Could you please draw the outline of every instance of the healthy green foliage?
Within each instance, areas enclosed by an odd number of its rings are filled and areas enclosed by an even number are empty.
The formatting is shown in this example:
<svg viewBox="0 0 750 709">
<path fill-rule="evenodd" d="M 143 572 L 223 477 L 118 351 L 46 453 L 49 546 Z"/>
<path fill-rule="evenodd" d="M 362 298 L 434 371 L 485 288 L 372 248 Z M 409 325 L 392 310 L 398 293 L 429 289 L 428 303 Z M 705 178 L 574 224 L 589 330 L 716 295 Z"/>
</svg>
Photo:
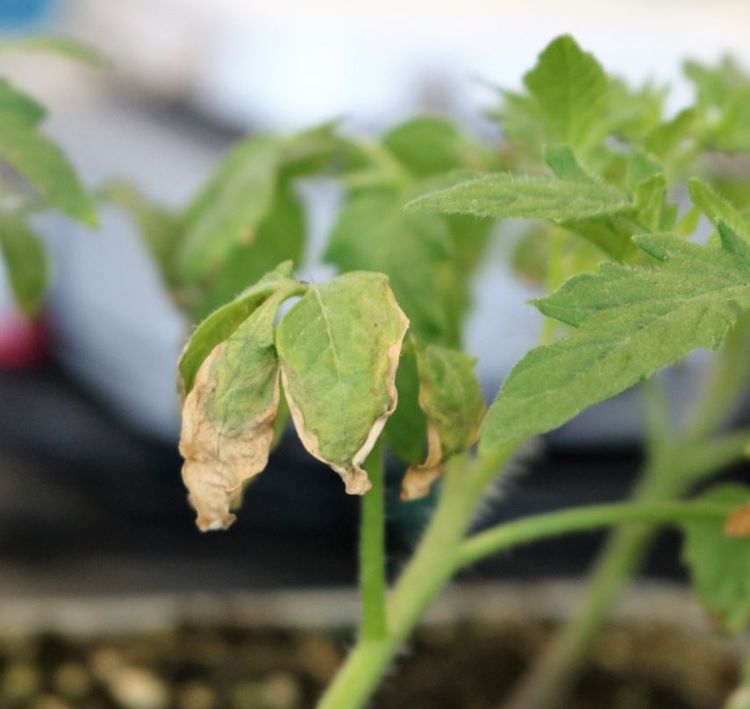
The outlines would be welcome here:
<svg viewBox="0 0 750 709">
<path fill-rule="evenodd" d="M 344 207 L 330 236 L 324 259 L 344 271 L 367 269 L 387 274 L 397 300 L 410 319 L 413 332 L 428 341 L 449 341 L 451 329 L 448 312 L 452 293 L 447 291 L 444 275 L 450 275 L 454 254 L 453 242 L 447 223 L 437 215 L 406 213 L 398 196 L 387 190 L 368 190 L 352 197 Z"/>
<path fill-rule="evenodd" d="M 684 534 L 683 559 L 690 569 L 693 586 L 707 612 L 716 624 L 730 632 L 739 632 L 745 629 L 750 621 L 750 537 L 729 537 L 723 520 L 706 519 L 693 521 L 684 524 Z M 702 495 L 700 499 L 707 502 L 740 506 L 745 505 L 750 501 L 750 487 L 733 484 L 726 484 L 713 488 Z"/>
<path fill-rule="evenodd" d="M 40 194 L 50 205 L 59 209 L 70 217 L 90 226 L 96 226 L 96 213 L 95 204 L 80 182 L 74 170 L 58 146 L 41 134 L 26 120 L 10 113 L 0 113 L 0 157 L 6 161 L 22 176 L 38 190 Z"/>
<path fill-rule="evenodd" d="M 563 141 L 577 148 L 587 149 L 601 138 L 600 131 L 607 108 L 608 80 L 601 66 L 591 54 L 583 52 L 572 37 L 565 35 L 556 39 L 540 54 L 537 65 L 524 77 L 524 83 L 536 101 L 547 129 L 547 142 Z"/>
<path fill-rule="evenodd" d="M 38 313 L 49 279 L 49 266 L 45 248 L 35 233 L 28 228 L 17 216 L 9 214 L 0 216 L 0 252 L 8 270 L 11 287 L 18 305 L 27 316 L 32 317 Z"/>
<path fill-rule="evenodd" d="M 330 465 L 341 475 L 349 493 L 362 494 L 369 489 L 369 481 L 362 465 L 396 406 L 397 395 L 394 383 L 402 342 L 408 323 L 392 294 L 386 277 L 381 274 L 354 272 L 339 277 L 326 284 L 309 286 L 307 292 L 284 317 L 278 327 L 276 340 L 281 366 L 283 387 L 298 434 L 309 452 Z"/>
<path fill-rule="evenodd" d="M 596 274 L 577 276 L 551 296 L 536 303 L 544 314 L 577 328 L 558 342 L 532 350 L 511 371 L 490 411 L 484 427 L 481 445 L 486 452 L 559 426 L 585 408 L 614 395 L 697 348 L 716 349 L 743 311 L 750 309 L 750 246 L 722 225 L 722 248 L 702 247 L 668 236 L 646 236 L 636 239 L 638 247 L 662 263 L 645 269 L 605 263 Z"/>
<path fill-rule="evenodd" d="M 199 321 L 243 290 L 248 284 L 256 281 L 282 261 L 289 260 L 296 265 L 301 264 L 305 244 L 306 228 L 304 212 L 289 180 L 283 180 L 277 185 L 273 200 L 258 227 L 252 243 L 235 245 L 228 253 L 225 260 L 193 314 L 193 321 Z"/>
<path fill-rule="evenodd" d="M 743 238 L 750 241 L 750 221 L 736 209 L 730 203 L 707 184 L 698 178 L 690 178 L 689 183 L 690 195 L 696 206 L 717 226 L 720 222 L 724 222 L 727 226 Z"/>
<path fill-rule="evenodd" d="M 204 281 L 217 271 L 233 248 L 241 244 L 253 244 L 259 224 L 266 215 L 273 201 L 277 171 L 281 155 L 279 143 L 275 138 L 262 136 L 247 140 L 234 148 L 224 160 L 218 172 L 198 194 L 186 211 L 186 231 L 181 241 L 174 274 L 176 280 L 187 283 Z"/>
<path fill-rule="evenodd" d="M 37 101 L 25 93 L 16 88 L 9 82 L 6 79 L 0 78 L 0 114 L 10 114 L 27 124 L 32 126 L 38 124 L 46 115 L 46 109 Z"/>
<path fill-rule="evenodd" d="M 481 217 L 496 217 L 530 219 L 546 219 L 561 223 L 619 214 L 633 207 L 627 197 L 618 190 L 602 182 L 593 181 L 575 181 L 550 177 L 520 176 L 506 173 L 488 175 L 470 180 L 448 188 L 418 197 L 408 204 L 409 209 L 452 214 L 470 214 Z"/>
</svg>

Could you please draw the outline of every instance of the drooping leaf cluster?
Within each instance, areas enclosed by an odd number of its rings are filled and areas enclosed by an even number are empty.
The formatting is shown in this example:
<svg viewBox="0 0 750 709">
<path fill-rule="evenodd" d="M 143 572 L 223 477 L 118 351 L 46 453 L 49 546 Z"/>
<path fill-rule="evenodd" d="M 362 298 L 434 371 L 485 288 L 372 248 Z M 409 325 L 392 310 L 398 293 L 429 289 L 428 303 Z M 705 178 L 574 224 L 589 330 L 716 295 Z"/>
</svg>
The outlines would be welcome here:
<svg viewBox="0 0 750 709">
<path fill-rule="evenodd" d="M 612 396 L 698 347 L 716 348 L 747 305 L 746 218 L 705 181 L 691 181 L 692 207 L 680 214 L 672 193 L 687 163 L 714 146 L 697 127 L 714 114 L 718 98 L 698 82 L 696 105 L 670 118 L 663 114 L 664 89 L 647 84 L 636 90 L 607 74 L 596 59 L 566 35 L 551 42 L 524 78 L 525 92 L 502 92 L 503 104 L 497 114 L 504 140 L 491 145 L 469 137 L 447 119 L 428 117 L 408 120 L 371 142 L 344 137 L 330 124 L 289 138 L 254 136 L 234 147 L 191 203 L 178 215 L 150 207 L 131 190 L 111 189 L 108 196 L 132 211 L 177 298 L 200 324 L 180 364 L 187 391 L 200 363 L 265 301 L 268 282 L 259 279 L 284 258 L 299 264 L 304 250 L 305 215 L 294 180 L 323 172 L 338 179 L 345 193 L 323 257 L 341 272 L 370 271 L 386 274 L 396 299 L 410 321 L 410 333 L 402 350 L 395 383 L 400 402 L 383 429 L 387 444 L 410 468 L 401 494 L 408 499 L 425 493 L 447 458 L 475 444 L 485 410 L 471 358 L 460 352 L 462 324 L 470 305 L 471 279 L 483 258 L 491 234 L 505 218 L 530 223 L 512 257 L 520 274 L 561 289 L 536 305 L 570 334 L 528 354 L 511 373 L 484 423 L 481 450 L 486 452 L 559 426 L 587 406 Z M 702 211 L 718 227 L 708 247 L 688 243 Z M 316 318 L 313 301 L 298 319 L 286 317 L 274 346 L 281 351 L 295 337 L 291 323 Z M 315 415 L 322 420 L 336 420 L 324 396 Z M 740 75 L 721 91 L 744 93 Z M 202 333 L 213 333 L 201 347 Z"/>
</svg>

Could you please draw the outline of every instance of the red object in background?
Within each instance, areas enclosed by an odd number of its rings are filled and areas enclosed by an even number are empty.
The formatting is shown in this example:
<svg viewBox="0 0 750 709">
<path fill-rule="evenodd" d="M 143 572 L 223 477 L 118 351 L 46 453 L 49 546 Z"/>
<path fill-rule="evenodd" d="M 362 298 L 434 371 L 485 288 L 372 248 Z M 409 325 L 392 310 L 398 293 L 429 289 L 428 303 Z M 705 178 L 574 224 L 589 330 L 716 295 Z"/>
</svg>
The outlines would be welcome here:
<svg viewBox="0 0 750 709">
<path fill-rule="evenodd" d="M 33 366 L 43 361 L 48 351 L 49 339 L 49 331 L 43 317 L 32 321 L 25 318 L 19 313 L 11 310 L 0 314 L 0 370 L 6 370 L 21 369 Z"/>
</svg>

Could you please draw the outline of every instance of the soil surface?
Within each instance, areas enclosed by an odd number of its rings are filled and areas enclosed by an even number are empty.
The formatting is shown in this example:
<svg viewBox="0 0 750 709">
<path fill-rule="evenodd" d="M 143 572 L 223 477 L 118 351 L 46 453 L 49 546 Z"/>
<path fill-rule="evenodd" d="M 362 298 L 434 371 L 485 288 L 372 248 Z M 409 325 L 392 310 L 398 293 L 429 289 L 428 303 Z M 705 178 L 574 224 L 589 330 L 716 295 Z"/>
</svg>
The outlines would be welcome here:
<svg viewBox="0 0 750 709">
<path fill-rule="evenodd" d="M 5 709 L 306 709 L 313 706 L 318 695 L 336 670 L 353 638 L 348 630 L 332 632 L 183 626 L 175 630 L 149 634 L 78 638 L 48 635 L 0 640 L 0 707 Z M 632 623 L 607 629 L 600 638 L 592 661 L 567 709 L 716 709 L 738 681 L 737 653 L 715 639 L 667 626 Z M 420 631 L 388 677 L 372 705 L 378 709 L 495 709 L 523 670 L 548 640 L 551 630 L 548 625 L 499 623 L 437 625 Z"/>
</svg>

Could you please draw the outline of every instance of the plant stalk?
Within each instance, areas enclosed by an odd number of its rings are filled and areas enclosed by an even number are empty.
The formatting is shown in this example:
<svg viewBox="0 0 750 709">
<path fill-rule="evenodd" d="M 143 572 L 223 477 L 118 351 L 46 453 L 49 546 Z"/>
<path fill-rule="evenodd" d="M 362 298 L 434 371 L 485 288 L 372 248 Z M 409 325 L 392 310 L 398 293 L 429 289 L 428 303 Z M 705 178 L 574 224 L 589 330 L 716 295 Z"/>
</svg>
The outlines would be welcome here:
<svg viewBox="0 0 750 709">
<path fill-rule="evenodd" d="M 515 447 L 508 447 L 495 455 L 470 463 L 466 456 L 458 456 L 449 463 L 444 477 L 438 505 L 415 553 L 401 575 L 387 603 L 388 630 L 384 639 L 376 641 L 359 640 L 319 702 L 318 709 L 357 709 L 366 703 L 397 653 L 429 604 L 449 580 L 456 569 L 460 545 L 471 522 L 478 499 L 496 473 L 512 455 Z"/>
<path fill-rule="evenodd" d="M 748 370 L 744 349 L 750 329 L 743 323 L 734 333 L 718 355 L 693 406 L 693 414 L 684 425 L 683 431 L 664 438 L 669 429 L 665 401 L 660 405 L 653 399 L 658 392 L 652 385 L 647 391 L 648 461 L 632 499 L 639 503 L 657 503 L 680 497 L 695 480 L 742 457 L 746 439 L 730 434 L 718 438 L 713 436 L 735 404 Z M 613 530 L 591 573 L 585 594 L 572 618 L 561 628 L 531 669 L 522 679 L 503 709 L 552 709 L 562 703 L 571 690 L 585 662 L 592 643 L 615 603 L 622 588 L 633 575 L 656 530 L 653 525 L 643 524 Z"/>
<path fill-rule="evenodd" d="M 387 632 L 386 612 L 385 608 L 386 588 L 384 481 L 382 444 L 378 440 L 364 465 L 373 488 L 361 498 L 361 513 L 359 539 L 360 556 L 359 560 L 360 570 L 361 612 L 360 634 L 363 641 L 375 641 L 383 639 Z"/>
</svg>

